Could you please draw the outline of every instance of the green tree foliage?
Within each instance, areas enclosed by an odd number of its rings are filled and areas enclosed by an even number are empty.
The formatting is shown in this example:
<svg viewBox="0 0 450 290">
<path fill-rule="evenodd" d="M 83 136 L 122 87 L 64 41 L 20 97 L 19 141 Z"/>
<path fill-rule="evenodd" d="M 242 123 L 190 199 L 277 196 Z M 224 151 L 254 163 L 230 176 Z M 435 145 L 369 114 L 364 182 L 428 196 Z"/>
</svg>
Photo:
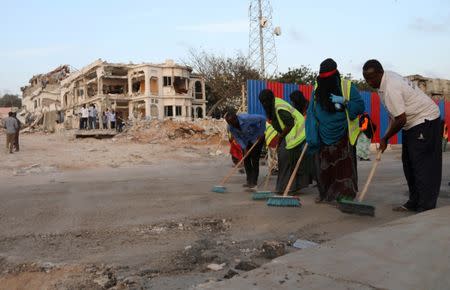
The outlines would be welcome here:
<svg viewBox="0 0 450 290">
<path fill-rule="evenodd" d="M 16 107 L 20 108 L 22 105 L 22 100 L 18 95 L 10 94 L 4 94 L 3 97 L 0 98 L 0 107 Z"/>
<path fill-rule="evenodd" d="M 309 84 L 313 84 L 315 80 L 317 77 L 318 73 L 314 71 L 309 67 L 301 65 L 299 68 L 288 68 L 288 72 L 284 73 L 280 73 L 275 79 L 275 81 L 286 83 Z"/>
<path fill-rule="evenodd" d="M 310 68 L 302 65 L 298 68 L 289 68 L 287 73 L 280 73 L 275 79 L 275 81 L 286 83 L 309 84 L 314 84 L 315 81 L 318 75 L 318 72 L 314 71 Z M 362 79 L 356 79 L 349 73 L 347 74 L 342 74 L 345 78 L 351 80 L 354 85 L 360 90 L 368 91 L 372 91 L 372 88 Z"/>
<path fill-rule="evenodd" d="M 188 55 L 188 59 L 185 63 L 193 68 L 194 72 L 198 73 L 204 78 L 205 82 L 207 101 L 207 115 L 216 114 L 221 114 L 221 111 L 225 110 L 227 106 L 235 106 L 240 103 L 242 85 L 245 85 L 246 81 L 250 79 L 260 79 L 259 72 L 251 67 L 246 56 L 241 53 L 237 53 L 232 57 L 218 56 L 208 52 L 191 49 Z"/>
</svg>

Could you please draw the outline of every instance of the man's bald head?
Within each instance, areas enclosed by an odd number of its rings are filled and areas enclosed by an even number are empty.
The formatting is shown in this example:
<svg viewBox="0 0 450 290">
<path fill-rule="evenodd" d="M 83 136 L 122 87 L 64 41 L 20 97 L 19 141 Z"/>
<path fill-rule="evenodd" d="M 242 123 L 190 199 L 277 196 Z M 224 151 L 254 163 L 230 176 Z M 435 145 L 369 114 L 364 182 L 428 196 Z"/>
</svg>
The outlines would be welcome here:
<svg viewBox="0 0 450 290">
<path fill-rule="evenodd" d="M 375 89 L 379 89 L 381 84 L 381 82 L 384 72 L 384 70 L 381 64 L 378 60 L 372 59 L 366 62 L 363 67 L 363 75 L 366 81 L 371 87 Z"/>
</svg>

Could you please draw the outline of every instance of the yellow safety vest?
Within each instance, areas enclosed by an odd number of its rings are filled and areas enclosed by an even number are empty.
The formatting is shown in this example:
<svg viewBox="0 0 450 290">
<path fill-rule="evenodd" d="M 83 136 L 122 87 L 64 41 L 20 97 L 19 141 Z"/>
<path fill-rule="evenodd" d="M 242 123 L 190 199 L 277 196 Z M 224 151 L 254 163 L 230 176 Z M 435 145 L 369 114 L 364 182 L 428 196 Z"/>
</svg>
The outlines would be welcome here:
<svg viewBox="0 0 450 290">
<path fill-rule="evenodd" d="M 291 149 L 297 146 L 303 142 L 306 138 L 305 129 L 305 119 L 302 114 L 295 109 L 295 108 L 285 101 L 279 98 L 275 98 L 275 110 L 276 116 L 282 130 L 284 131 L 285 125 L 279 116 L 279 110 L 285 110 L 289 112 L 293 116 L 294 120 L 294 126 L 289 133 L 285 136 L 286 145 L 286 149 Z"/>
<path fill-rule="evenodd" d="M 272 141 L 277 135 L 278 133 L 273 127 L 270 123 L 266 122 L 265 139 L 266 145 L 269 146 Z"/>
<path fill-rule="evenodd" d="M 348 125 L 348 134 L 349 140 L 351 145 L 355 145 L 357 140 L 360 133 L 359 123 L 359 119 L 357 118 L 350 120 L 349 114 L 347 108 L 346 110 L 346 114 Z M 343 96 L 347 102 L 350 101 L 351 81 L 343 78 L 341 78 L 341 88 Z M 317 87 L 317 83 L 315 83 L 315 85 L 314 89 L 318 88 Z"/>
</svg>

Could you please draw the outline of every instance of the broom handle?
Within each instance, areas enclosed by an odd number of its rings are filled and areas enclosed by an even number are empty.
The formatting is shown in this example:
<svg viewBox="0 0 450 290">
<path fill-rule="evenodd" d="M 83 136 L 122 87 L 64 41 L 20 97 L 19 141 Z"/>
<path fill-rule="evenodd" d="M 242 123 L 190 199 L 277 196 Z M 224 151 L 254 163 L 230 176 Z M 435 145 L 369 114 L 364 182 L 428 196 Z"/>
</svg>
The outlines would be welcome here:
<svg viewBox="0 0 450 290">
<path fill-rule="evenodd" d="M 269 167 L 268 171 L 268 175 L 267 175 L 264 183 L 264 187 L 263 187 L 266 191 L 268 186 L 268 185 L 272 171 L 275 166 L 275 162 L 272 162 Z M 274 151 L 276 152 L 277 150 L 277 146 Z"/>
<path fill-rule="evenodd" d="M 368 188 L 374 175 L 378 164 L 381 159 L 381 154 L 382 154 L 381 150 L 378 150 L 377 156 L 374 162 L 373 163 L 372 168 L 369 175 L 362 192 L 359 194 L 357 198 L 358 202 L 361 202 L 364 198 L 368 190 Z"/>
<path fill-rule="evenodd" d="M 293 173 L 291 175 L 288 183 L 283 194 L 284 198 L 285 197 L 287 196 L 290 189 L 294 180 L 295 180 L 296 175 L 302 160 L 306 152 L 307 146 L 308 148 L 308 143 L 305 143 L 304 147 L 294 169 Z"/>
<path fill-rule="evenodd" d="M 220 184 L 223 185 L 227 182 L 230 177 L 237 171 L 239 167 L 242 163 L 248 156 L 255 147 L 260 141 L 260 139 L 259 137 L 256 141 L 246 153 L 243 157 L 230 171 L 223 179 Z"/>
</svg>

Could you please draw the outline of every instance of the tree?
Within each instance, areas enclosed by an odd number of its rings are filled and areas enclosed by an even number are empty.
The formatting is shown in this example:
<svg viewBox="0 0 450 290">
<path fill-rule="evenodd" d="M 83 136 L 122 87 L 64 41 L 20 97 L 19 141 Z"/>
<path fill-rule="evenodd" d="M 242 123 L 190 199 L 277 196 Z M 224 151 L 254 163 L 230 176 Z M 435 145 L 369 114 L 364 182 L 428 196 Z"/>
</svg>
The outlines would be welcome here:
<svg viewBox="0 0 450 290">
<path fill-rule="evenodd" d="M 10 94 L 4 94 L 3 97 L 0 98 L 0 107 L 16 107 L 20 108 L 22 105 L 22 100 L 18 95 Z"/>
<path fill-rule="evenodd" d="M 289 68 L 287 73 L 280 73 L 278 77 L 274 80 L 285 83 L 310 84 L 314 84 L 318 74 L 317 72 L 311 70 L 311 68 L 302 65 L 298 68 Z M 341 74 L 347 79 L 351 80 L 354 85 L 360 90 L 369 91 L 373 90 L 364 80 L 360 79 L 358 80 L 353 78 L 353 76 L 349 73 L 347 74 Z"/>
<path fill-rule="evenodd" d="M 302 65 L 298 68 L 288 68 L 288 72 L 284 73 L 280 73 L 275 79 L 277 81 L 285 83 L 309 84 L 313 84 L 315 81 L 317 77 L 318 73 L 314 71 L 309 67 Z"/>
<path fill-rule="evenodd" d="M 354 77 L 350 74 L 352 73 L 349 73 L 345 75 L 345 78 L 351 80 L 353 84 L 357 87 L 358 90 L 365 91 L 374 91 L 374 89 L 369 86 L 365 80 L 361 79 L 358 80 L 353 78 Z"/>
<path fill-rule="evenodd" d="M 188 59 L 185 63 L 193 68 L 194 72 L 199 73 L 205 80 L 206 93 L 208 102 L 206 115 L 210 116 L 214 113 L 221 113 L 225 110 L 227 106 L 237 107 L 240 103 L 242 86 L 249 79 L 260 79 L 259 72 L 251 67 L 246 57 L 241 52 L 232 57 L 219 56 L 203 51 L 199 51 L 190 49 Z"/>
</svg>

